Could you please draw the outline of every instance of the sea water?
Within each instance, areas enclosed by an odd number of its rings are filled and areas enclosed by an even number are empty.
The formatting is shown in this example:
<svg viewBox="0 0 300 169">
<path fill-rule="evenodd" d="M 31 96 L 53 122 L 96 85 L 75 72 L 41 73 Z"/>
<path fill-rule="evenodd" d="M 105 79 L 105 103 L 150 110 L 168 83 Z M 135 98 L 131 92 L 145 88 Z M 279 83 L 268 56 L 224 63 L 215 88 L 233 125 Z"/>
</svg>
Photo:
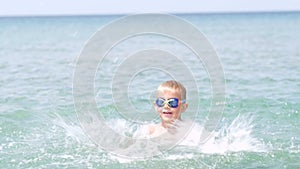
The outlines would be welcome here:
<svg viewBox="0 0 300 169">
<path fill-rule="evenodd" d="M 141 160 L 124 159 L 102 149 L 88 136 L 80 124 L 74 107 L 73 88 L 73 77 L 77 59 L 89 38 L 93 36 L 95 32 L 111 22 L 123 16 L 6 17 L 0 18 L 0 128 L 0 168 L 300 168 L 300 162 L 300 66 L 300 13 L 296 12 L 273 13 L 198 14 L 177 15 L 195 26 L 206 36 L 217 52 L 224 70 L 226 85 L 226 101 L 225 108 L 213 136 L 206 142 L 195 146 L 192 141 L 198 139 L 200 134 L 197 129 L 190 132 L 190 141 L 164 152 L 158 156 Z M 210 109 L 211 93 L 209 77 L 201 61 L 195 60 L 193 54 L 172 41 L 166 41 L 163 37 L 145 36 L 125 41 L 112 51 L 99 67 L 95 80 L 95 96 L 98 108 L 107 126 L 120 133 L 131 134 L 138 130 L 140 126 L 131 123 L 129 115 L 119 114 L 110 97 L 112 72 L 122 62 L 121 58 L 143 47 L 149 48 L 158 47 L 184 54 L 182 58 L 195 74 L 200 100 L 187 100 L 191 104 L 200 104 L 199 116 L 193 118 L 195 125 L 201 128 Z M 132 106 L 144 112 L 138 122 L 158 123 L 159 119 L 149 102 L 149 91 L 157 86 L 162 80 L 170 78 L 167 74 L 152 70 L 147 70 L 134 77 L 128 91 Z M 188 111 L 183 114 L 183 119 L 192 119 Z"/>
</svg>

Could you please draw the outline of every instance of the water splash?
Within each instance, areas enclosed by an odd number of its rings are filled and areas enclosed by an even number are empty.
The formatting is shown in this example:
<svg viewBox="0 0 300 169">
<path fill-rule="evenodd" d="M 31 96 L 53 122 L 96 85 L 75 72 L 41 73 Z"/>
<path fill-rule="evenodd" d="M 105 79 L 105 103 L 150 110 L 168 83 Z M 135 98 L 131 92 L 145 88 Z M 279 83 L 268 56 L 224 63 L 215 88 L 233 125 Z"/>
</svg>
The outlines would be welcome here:
<svg viewBox="0 0 300 169">
<path fill-rule="evenodd" d="M 267 148 L 263 142 L 257 138 L 253 137 L 253 126 L 254 128 L 253 118 L 246 116 L 238 115 L 231 123 L 223 125 L 218 131 L 213 132 L 208 141 L 202 144 L 199 144 L 201 133 L 205 131 L 201 125 L 197 123 L 194 125 L 192 129 L 182 142 L 179 143 L 178 146 L 168 152 L 164 153 L 164 159 L 172 159 L 193 158 L 194 155 L 201 154 L 225 154 L 231 152 L 239 152 L 243 151 L 250 152 L 266 152 Z M 72 139 L 77 142 L 81 144 L 91 144 L 91 141 L 87 141 L 88 137 L 80 127 L 79 125 L 75 124 L 69 124 L 60 117 L 58 116 L 54 123 L 65 130 L 66 137 Z M 139 131 L 142 127 L 138 128 L 138 125 L 133 125 L 126 121 L 122 119 L 112 119 L 106 123 L 111 126 L 117 132 L 125 135 L 129 137 L 133 136 L 135 132 Z M 123 158 L 116 157 L 113 155 L 109 155 L 112 160 L 117 160 L 120 162 L 129 162 L 133 160 Z M 148 132 L 145 129 L 144 132 Z"/>
<path fill-rule="evenodd" d="M 60 115 L 56 114 L 56 117 L 52 122 L 54 126 L 52 127 L 58 127 L 62 128 L 65 132 L 65 138 L 66 140 L 70 139 L 76 141 L 78 143 L 90 143 L 90 141 L 87 142 L 88 138 L 84 132 L 79 124 L 73 123 L 69 123 L 69 121 L 64 120 Z"/>
<path fill-rule="evenodd" d="M 265 152 L 268 150 L 267 149 L 263 142 L 259 140 L 260 139 L 254 137 L 253 132 L 254 123 L 253 122 L 253 117 L 245 116 L 238 115 L 229 125 L 225 125 L 221 127 L 218 131 L 214 132 L 212 136 L 208 141 L 201 145 L 199 145 L 199 148 L 200 152 L 204 153 L 213 154 L 223 154 L 229 152 L 238 152 L 242 151 L 253 152 Z"/>
</svg>

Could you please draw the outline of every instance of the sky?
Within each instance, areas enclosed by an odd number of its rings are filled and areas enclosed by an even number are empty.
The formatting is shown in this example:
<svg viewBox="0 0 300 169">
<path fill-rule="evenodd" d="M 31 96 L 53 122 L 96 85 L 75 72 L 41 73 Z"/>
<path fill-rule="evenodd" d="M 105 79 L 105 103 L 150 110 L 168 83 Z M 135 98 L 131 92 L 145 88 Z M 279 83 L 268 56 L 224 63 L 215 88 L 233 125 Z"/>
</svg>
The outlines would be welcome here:
<svg viewBox="0 0 300 169">
<path fill-rule="evenodd" d="M 0 0 L 0 16 L 7 16 L 54 15 L 84 15 L 107 14 L 122 14 L 145 13 L 199 13 L 222 12 L 243 12 L 266 11 L 300 11 L 300 0 L 7 0 Z"/>
</svg>

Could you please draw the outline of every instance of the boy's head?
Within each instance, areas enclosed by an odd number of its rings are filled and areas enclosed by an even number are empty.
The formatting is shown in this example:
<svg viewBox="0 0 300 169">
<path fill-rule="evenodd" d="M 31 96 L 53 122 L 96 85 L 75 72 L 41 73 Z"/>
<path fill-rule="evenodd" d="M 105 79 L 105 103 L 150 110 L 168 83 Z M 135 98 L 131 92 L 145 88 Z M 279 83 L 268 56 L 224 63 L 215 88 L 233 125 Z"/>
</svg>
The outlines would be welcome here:
<svg viewBox="0 0 300 169">
<path fill-rule="evenodd" d="M 172 80 L 164 82 L 157 88 L 156 100 L 154 105 L 156 110 L 159 114 L 162 120 L 162 123 L 171 122 L 175 120 L 180 120 L 181 118 L 181 113 L 185 111 L 188 105 L 186 102 L 186 90 L 184 86 L 180 83 L 176 81 Z"/>
</svg>

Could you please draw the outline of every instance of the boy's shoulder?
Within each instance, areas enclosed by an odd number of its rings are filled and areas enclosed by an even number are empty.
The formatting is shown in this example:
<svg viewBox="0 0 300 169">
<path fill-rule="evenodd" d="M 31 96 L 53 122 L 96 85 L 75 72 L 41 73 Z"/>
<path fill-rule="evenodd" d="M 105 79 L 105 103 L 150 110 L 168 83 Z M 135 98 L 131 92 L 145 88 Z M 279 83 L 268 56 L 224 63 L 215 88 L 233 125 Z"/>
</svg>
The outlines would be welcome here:
<svg viewBox="0 0 300 169">
<path fill-rule="evenodd" d="M 151 125 L 148 125 L 149 134 L 152 135 L 155 131 L 155 125 L 153 124 L 149 124 Z"/>
<path fill-rule="evenodd" d="M 136 136 L 134 137 L 141 138 L 147 138 L 155 132 L 155 124 L 145 124 L 139 127 L 139 128 L 134 135 Z"/>
</svg>

